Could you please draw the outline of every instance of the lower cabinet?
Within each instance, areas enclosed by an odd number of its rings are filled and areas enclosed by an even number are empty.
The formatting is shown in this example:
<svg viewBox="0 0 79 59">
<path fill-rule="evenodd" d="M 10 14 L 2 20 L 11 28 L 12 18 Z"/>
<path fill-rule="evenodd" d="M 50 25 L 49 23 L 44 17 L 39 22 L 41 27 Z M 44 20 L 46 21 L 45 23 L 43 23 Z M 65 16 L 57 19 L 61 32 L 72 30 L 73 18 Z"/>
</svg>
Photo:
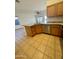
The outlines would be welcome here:
<svg viewBox="0 0 79 59">
<path fill-rule="evenodd" d="M 30 30 L 31 28 L 31 32 L 32 36 L 36 34 L 36 27 L 35 26 L 31 26 Z"/>
<path fill-rule="evenodd" d="M 54 25 L 50 27 L 50 34 L 57 36 L 62 37 L 62 26 Z"/>
<path fill-rule="evenodd" d="M 28 36 L 34 36 L 36 34 L 43 33 L 44 32 L 43 27 L 42 25 L 35 25 L 31 26 L 25 26 L 26 32 Z"/>
<path fill-rule="evenodd" d="M 36 29 L 36 34 L 43 33 L 43 25 L 35 25 Z"/>
<path fill-rule="evenodd" d="M 62 37 L 63 37 L 63 32 L 62 25 L 51 25 L 53 24 L 49 25 L 43 24 L 44 25 L 38 24 L 37 25 L 29 26 L 25 26 L 26 32 L 28 36 L 33 36 L 37 34 L 43 33 L 47 33 L 48 34 L 57 36 Z"/>
<path fill-rule="evenodd" d="M 31 29 L 31 27 L 29 26 L 25 26 L 25 28 L 27 36 L 32 36 L 33 35 Z"/>
</svg>

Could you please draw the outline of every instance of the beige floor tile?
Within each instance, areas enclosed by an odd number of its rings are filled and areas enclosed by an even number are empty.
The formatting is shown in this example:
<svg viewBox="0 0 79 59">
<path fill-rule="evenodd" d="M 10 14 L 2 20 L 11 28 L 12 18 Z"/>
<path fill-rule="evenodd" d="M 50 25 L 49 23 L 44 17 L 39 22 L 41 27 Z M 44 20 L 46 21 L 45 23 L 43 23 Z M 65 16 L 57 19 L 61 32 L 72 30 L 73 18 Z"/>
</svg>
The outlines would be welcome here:
<svg viewBox="0 0 79 59">
<path fill-rule="evenodd" d="M 62 51 L 59 49 L 55 49 L 55 57 L 57 57 L 60 59 L 62 56 Z M 56 58 L 56 59 L 57 59 L 58 58 Z"/>
<path fill-rule="evenodd" d="M 24 51 L 27 56 L 31 58 L 35 53 L 36 49 L 32 47 L 30 47 L 30 48 L 25 51 Z"/>
<path fill-rule="evenodd" d="M 33 44 L 35 41 L 31 39 L 27 41 L 29 43 L 27 44 L 31 44 L 29 45 Z"/>
<path fill-rule="evenodd" d="M 62 54 L 62 53 L 61 49 L 55 48 L 55 51 L 60 54 Z"/>
<path fill-rule="evenodd" d="M 54 39 L 51 39 L 51 38 L 47 41 L 50 43 L 54 42 Z"/>
<path fill-rule="evenodd" d="M 22 53 L 23 49 L 22 51 L 21 47 L 16 47 L 15 50 L 15 54 L 19 54 Z"/>
<path fill-rule="evenodd" d="M 47 45 L 48 41 L 43 40 L 41 43 L 41 44 L 46 45 Z"/>
<path fill-rule="evenodd" d="M 42 39 L 42 38 L 38 39 L 36 41 L 41 43 Z"/>
<path fill-rule="evenodd" d="M 55 45 L 53 41 L 53 43 L 48 42 L 47 45 L 48 47 L 53 48 L 54 48 Z"/>
<path fill-rule="evenodd" d="M 33 59 L 42 59 L 44 54 L 39 51 L 36 51 L 36 52 L 32 58 Z"/>
<path fill-rule="evenodd" d="M 62 55 L 61 50 L 60 41 L 58 37 L 45 34 L 39 34 L 37 35 L 33 36 L 35 37 L 30 37 L 26 39 L 20 43 L 16 45 L 16 50 L 15 54 L 18 55 L 23 55 L 26 57 L 20 56 L 21 57 L 16 57 L 16 59 L 31 59 L 29 58 L 34 59 L 61 59 Z"/>
<path fill-rule="evenodd" d="M 33 37 L 33 41 L 34 40 L 38 42 L 41 42 L 42 40 L 42 38 L 40 37 L 35 37 L 37 36 Z"/>
<path fill-rule="evenodd" d="M 44 54 L 43 59 L 53 59 L 49 57 L 45 55 Z"/>
<path fill-rule="evenodd" d="M 47 47 L 44 53 L 51 58 L 55 59 L 54 58 L 54 49 Z"/>
<path fill-rule="evenodd" d="M 57 39 L 55 40 L 55 44 L 56 44 L 60 45 L 60 41 L 61 40 Z"/>
<path fill-rule="evenodd" d="M 44 53 L 45 51 L 46 46 L 41 44 L 37 49 L 42 52 Z"/>
<path fill-rule="evenodd" d="M 30 45 L 28 44 L 24 45 L 20 48 L 24 51 L 25 51 L 30 48 Z"/>
<path fill-rule="evenodd" d="M 60 54 L 61 52 L 61 48 L 60 43 L 57 39 L 57 41 L 55 41 L 55 50 L 59 52 Z"/>
<path fill-rule="evenodd" d="M 58 54 L 56 54 L 55 59 L 62 59 L 62 56 Z"/>
<path fill-rule="evenodd" d="M 15 59 L 31 59 L 27 56 L 23 55 L 17 55 L 16 54 Z"/>
<path fill-rule="evenodd" d="M 15 55 L 19 54 L 23 54 L 22 50 L 17 50 L 15 53 Z"/>
<path fill-rule="evenodd" d="M 29 59 L 26 57 L 15 57 L 15 59 Z"/>
<path fill-rule="evenodd" d="M 20 42 L 19 44 L 15 44 L 15 48 L 21 48 L 22 46 Z"/>
<path fill-rule="evenodd" d="M 30 45 L 34 47 L 34 48 L 38 48 L 40 46 L 40 42 L 36 42 Z"/>
</svg>

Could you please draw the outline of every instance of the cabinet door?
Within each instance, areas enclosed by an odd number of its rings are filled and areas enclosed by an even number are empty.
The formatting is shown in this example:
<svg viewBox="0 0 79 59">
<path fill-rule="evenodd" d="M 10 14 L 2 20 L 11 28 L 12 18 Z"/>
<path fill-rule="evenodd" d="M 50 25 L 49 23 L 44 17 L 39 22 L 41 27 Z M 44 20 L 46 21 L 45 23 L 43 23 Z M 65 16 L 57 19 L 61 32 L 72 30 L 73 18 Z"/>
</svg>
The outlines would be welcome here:
<svg viewBox="0 0 79 59">
<path fill-rule="evenodd" d="M 58 3 L 57 6 L 57 15 L 59 16 L 63 15 L 63 3 L 61 2 L 62 3 Z"/>
<path fill-rule="evenodd" d="M 36 31 L 35 26 L 31 26 L 31 28 L 32 36 L 36 34 Z"/>
<path fill-rule="evenodd" d="M 57 16 L 62 16 L 63 14 L 63 2 L 58 2 L 60 3 L 57 3 L 53 5 L 47 7 L 47 15 L 48 17 Z"/>
<path fill-rule="evenodd" d="M 50 5 L 52 6 L 48 6 L 47 9 L 47 16 L 50 17 L 52 16 L 56 16 L 56 11 L 57 13 L 56 8 L 56 6 L 54 5 Z"/>
<path fill-rule="evenodd" d="M 51 34 L 54 35 L 62 37 L 60 36 L 62 36 L 62 32 L 60 26 L 51 26 L 50 31 Z"/>
<path fill-rule="evenodd" d="M 31 27 L 29 26 L 25 26 L 25 31 L 26 29 L 27 36 L 32 36 L 33 35 L 31 29 Z"/>
<path fill-rule="evenodd" d="M 36 33 L 38 34 L 43 32 L 43 26 L 41 25 L 36 25 Z"/>
</svg>

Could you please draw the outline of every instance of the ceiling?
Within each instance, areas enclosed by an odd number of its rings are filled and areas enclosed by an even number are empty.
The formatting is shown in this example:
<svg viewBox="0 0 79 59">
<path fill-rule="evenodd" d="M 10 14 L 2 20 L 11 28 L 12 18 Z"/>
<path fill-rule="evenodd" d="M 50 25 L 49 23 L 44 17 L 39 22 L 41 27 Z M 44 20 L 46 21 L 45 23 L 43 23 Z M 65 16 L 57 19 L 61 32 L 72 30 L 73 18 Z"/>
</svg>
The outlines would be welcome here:
<svg viewBox="0 0 79 59">
<path fill-rule="evenodd" d="M 17 3 L 16 1 L 15 6 L 15 13 L 29 13 L 37 11 L 44 10 L 46 5 L 46 1 L 48 0 L 18 0 L 21 2 Z"/>
</svg>

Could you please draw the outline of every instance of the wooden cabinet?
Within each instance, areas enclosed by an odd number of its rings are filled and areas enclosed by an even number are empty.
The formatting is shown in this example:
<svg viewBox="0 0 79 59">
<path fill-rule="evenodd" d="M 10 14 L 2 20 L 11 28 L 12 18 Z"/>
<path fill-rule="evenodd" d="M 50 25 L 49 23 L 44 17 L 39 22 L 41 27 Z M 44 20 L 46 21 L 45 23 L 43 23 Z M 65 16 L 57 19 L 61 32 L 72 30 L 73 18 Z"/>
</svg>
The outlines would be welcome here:
<svg viewBox="0 0 79 59">
<path fill-rule="evenodd" d="M 40 33 L 43 33 L 44 29 L 43 31 L 43 26 L 41 25 L 34 25 L 32 26 L 25 26 L 26 32 L 28 36 L 33 36 Z"/>
<path fill-rule="evenodd" d="M 43 25 L 36 25 L 36 32 L 37 34 L 42 33 L 43 33 Z"/>
<path fill-rule="evenodd" d="M 46 24 L 40 25 L 42 24 L 36 24 L 38 25 L 29 26 L 25 26 L 26 32 L 28 36 L 33 36 L 37 34 L 44 33 L 45 33 L 57 36 L 62 37 L 63 37 L 63 30 L 62 25 L 51 24 L 51 25 Z"/>
<path fill-rule="evenodd" d="M 50 32 L 53 36 L 54 35 L 61 37 L 62 37 L 62 26 L 60 25 L 53 25 L 52 27 L 51 25 Z"/>
<path fill-rule="evenodd" d="M 32 36 L 33 35 L 31 29 L 31 27 L 29 26 L 25 26 L 25 31 L 26 29 L 27 36 Z"/>
<path fill-rule="evenodd" d="M 63 15 L 63 3 L 61 2 L 62 3 L 58 3 L 57 6 L 57 15 L 59 16 Z"/>
<path fill-rule="evenodd" d="M 49 17 L 56 16 L 56 6 L 54 5 L 50 5 L 52 6 L 48 6 L 47 9 L 47 16 Z"/>
<path fill-rule="evenodd" d="M 31 26 L 31 29 L 30 27 L 32 34 L 32 36 L 36 34 L 36 27 L 35 26 Z"/>
<path fill-rule="evenodd" d="M 63 2 L 59 2 L 61 3 L 54 4 L 47 7 L 47 15 L 48 17 L 57 16 L 62 16 L 63 14 Z"/>
</svg>

